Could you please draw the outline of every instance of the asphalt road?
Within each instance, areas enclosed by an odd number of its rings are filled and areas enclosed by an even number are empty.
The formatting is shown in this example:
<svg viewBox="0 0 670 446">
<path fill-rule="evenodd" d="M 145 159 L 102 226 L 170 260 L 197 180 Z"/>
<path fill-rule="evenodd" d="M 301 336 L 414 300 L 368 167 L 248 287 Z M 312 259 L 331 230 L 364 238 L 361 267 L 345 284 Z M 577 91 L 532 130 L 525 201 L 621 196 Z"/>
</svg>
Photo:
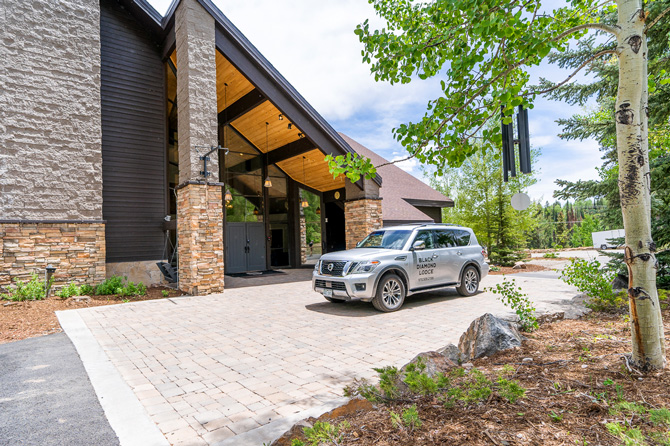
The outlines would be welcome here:
<svg viewBox="0 0 670 446">
<path fill-rule="evenodd" d="M 64 332 L 0 345 L 0 445 L 43 446 L 61 445 L 66 446 L 110 446 L 119 445 L 118 438 L 109 425 L 75 348 Z"/>
</svg>

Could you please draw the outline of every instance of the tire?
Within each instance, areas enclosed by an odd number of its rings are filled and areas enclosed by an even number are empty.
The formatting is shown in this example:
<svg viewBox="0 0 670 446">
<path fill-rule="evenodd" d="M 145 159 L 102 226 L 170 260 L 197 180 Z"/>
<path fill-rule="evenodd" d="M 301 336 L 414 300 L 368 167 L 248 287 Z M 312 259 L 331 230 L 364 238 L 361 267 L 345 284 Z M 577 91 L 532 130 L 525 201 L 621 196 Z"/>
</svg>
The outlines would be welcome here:
<svg viewBox="0 0 670 446">
<path fill-rule="evenodd" d="M 479 274 L 477 270 L 474 266 L 470 265 L 465 268 L 462 274 L 461 280 L 461 284 L 456 288 L 457 292 L 462 296 L 471 296 L 475 294 L 478 290 L 479 286 Z"/>
<path fill-rule="evenodd" d="M 324 296 L 324 298 L 328 301 L 332 303 L 340 304 L 345 302 L 345 300 L 341 299 L 337 299 L 329 297 Z"/>
<path fill-rule="evenodd" d="M 394 274 L 389 274 L 382 277 L 382 278 L 378 284 L 375 296 L 372 301 L 373 306 L 378 310 L 384 312 L 391 312 L 399 310 L 403 305 L 406 295 L 406 288 L 401 278 Z"/>
<path fill-rule="evenodd" d="M 607 245 L 606 244 L 602 244 L 600 247 L 601 250 L 605 250 L 607 249 Z"/>
</svg>

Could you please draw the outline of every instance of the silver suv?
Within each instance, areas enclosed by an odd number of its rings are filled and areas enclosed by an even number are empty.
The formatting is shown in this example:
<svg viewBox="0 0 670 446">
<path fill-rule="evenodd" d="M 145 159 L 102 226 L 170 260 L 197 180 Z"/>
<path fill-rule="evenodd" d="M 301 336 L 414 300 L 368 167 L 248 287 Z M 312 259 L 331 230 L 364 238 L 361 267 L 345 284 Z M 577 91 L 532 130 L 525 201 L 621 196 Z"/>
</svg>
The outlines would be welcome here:
<svg viewBox="0 0 670 446">
<path fill-rule="evenodd" d="M 455 286 L 460 295 L 469 296 L 477 292 L 480 280 L 488 274 L 489 266 L 485 260 L 485 250 L 479 245 L 475 235 L 471 229 L 459 226 L 442 224 L 417 224 L 384 228 L 371 233 L 353 249 L 325 254 L 316 264 L 312 279 L 313 289 L 322 294 L 330 302 L 343 302 L 356 299 L 372 303 L 376 309 L 385 312 L 395 311 L 401 308 L 406 296 L 416 293 Z"/>
</svg>

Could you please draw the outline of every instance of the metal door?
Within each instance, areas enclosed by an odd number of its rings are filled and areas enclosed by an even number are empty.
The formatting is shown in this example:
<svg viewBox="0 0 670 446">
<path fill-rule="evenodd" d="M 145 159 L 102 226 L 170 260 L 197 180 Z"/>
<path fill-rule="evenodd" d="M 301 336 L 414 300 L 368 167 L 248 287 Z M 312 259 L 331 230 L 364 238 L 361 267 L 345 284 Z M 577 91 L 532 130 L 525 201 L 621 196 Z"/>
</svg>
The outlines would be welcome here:
<svg viewBox="0 0 670 446">
<path fill-rule="evenodd" d="M 229 222 L 226 226 L 226 259 L 225 270 L 228 274 L 262 270 L 266 270 L 265 239 L 265 227 L 264 223 Z"/>
<path fill-rule="evenodd" d="M 257 271 L 266 269 L 266 256 L 265 233 L 265 223 L 246 223 L 247 258 L 247 271 Z"/>
</svg>

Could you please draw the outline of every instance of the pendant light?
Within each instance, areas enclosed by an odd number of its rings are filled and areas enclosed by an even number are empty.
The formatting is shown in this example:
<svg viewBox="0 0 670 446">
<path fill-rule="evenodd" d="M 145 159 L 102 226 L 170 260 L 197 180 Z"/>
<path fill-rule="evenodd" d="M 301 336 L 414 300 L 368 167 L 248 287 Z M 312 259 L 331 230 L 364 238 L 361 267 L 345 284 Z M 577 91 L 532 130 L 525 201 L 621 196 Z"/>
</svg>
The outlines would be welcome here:
<svg viewBox="0 0 670 446">
<path fill-rule="evenodd" d="M 301 201 L 301 206 L 304 208 L 309 207 L 309 203 L 301 191 L 302 200 Z M 306 184 L 305 162 L 305 157 L 303 155 L 303 184 Z"/>
<path fill-rule="evenodd" d="M 227 121 L 227 83 L 224 83 L 224 120 L 226 123 L 223 128 L 224 145 L 227 147 L 227 137 L 226 127 L 228 126 Z M 233 206 L 231 202 L 233 198 L 229 188 L 226 188 L 226 193 L 225 191 L 224 199 L 226 203 L 226 208 L 232 208 Z M 224 168 L 224 173 L 228 173 L 225 170 Z"/>
<path fill-rule="evenodd" d="M 268 174 L 265 179 L 264 183 L 264 187 L 268 188 L 272 187 L 272 183 L 268 171 Z M 269 148 L 268 141 L 268 128 L 269 124 L 270 123 L 266 122 L 266 153 L 268 153 L 268 146 Z"/>
<path fill-rule="evenodd" d="M 228 202 L 232 201 L 233 198 L 231 193 L 229 189 L 226 189 L 225 195 L 224 198 L 226 202 Z"/>
<path fill-rule="evenodd" d="M 317 207 L 316 212 L 317 215 L 320 215 L 321 213 L 321 208 L 319 207 Z"/>
</svg>

